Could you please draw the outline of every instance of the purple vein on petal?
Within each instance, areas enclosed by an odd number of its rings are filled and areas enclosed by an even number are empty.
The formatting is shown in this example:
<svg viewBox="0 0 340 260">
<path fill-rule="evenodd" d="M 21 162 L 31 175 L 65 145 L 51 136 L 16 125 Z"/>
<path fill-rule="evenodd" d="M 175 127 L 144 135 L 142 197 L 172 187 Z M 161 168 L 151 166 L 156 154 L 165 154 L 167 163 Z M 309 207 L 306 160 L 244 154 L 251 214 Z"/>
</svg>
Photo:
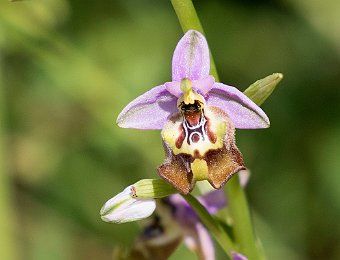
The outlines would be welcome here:
<svg viewBox="0 0 340 260">
<path fill-rule="evenodd" d="M 172 66 L 172 81 L 180 81 L 184 78 L 187 78 L 191 80 L 198 80 L 204 78 L 209 75 L 210 67 L 210 63 L 209 50 L 207 42 L 205 38 L 202 34 L 198 32 L 193 30 L 189 30 L 181 39 L 177 45 L 173 55 Z"/>
<path fill-rule="evenodd" d="M 264 111 L 251 100 L 240 91 L 233 87 L 220 83 L 215 83 L 212 88 L 208 95 L 207 102 L 208 106 L 215 106 L 220 108 L 224 110 L 228 115 L 234 124 L 235 128 L 248 129 L 266 128 L 269 127 L 270 123 L 268 118 Z"/>
<path fill-rule="evenodd" d="M 121 127 L 125 128 L 146 129 L 162 129 L 164 125 L 169 118 L 173 113 L 177 112 L 177 98 L 169 93 L 166 89 L 165 85 L 161 85 L 151 89 L 135 99 L 127 105 L 119 115 L 117 119 L 117 124 Z"/>
</svg>

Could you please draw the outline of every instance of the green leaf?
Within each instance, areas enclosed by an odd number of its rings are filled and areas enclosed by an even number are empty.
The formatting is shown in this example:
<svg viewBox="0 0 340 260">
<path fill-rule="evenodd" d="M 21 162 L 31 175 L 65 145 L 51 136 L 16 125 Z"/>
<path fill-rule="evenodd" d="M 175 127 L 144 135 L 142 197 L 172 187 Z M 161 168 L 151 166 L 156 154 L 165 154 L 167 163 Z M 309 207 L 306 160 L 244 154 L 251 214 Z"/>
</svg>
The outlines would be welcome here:
<svg viewBox="0 0 340 260">
<path fill-rule="evenodd" d="M 279 73 L 275 73 L 273 74 L 268 76 L 262 79 L 258 80 L 247 88 L 243 93 L 247 96 L 258 105 L 260 105 L 269 97 L 276 87 L 279 82 L 283 79 L 283 74 Z"/>
</svg>

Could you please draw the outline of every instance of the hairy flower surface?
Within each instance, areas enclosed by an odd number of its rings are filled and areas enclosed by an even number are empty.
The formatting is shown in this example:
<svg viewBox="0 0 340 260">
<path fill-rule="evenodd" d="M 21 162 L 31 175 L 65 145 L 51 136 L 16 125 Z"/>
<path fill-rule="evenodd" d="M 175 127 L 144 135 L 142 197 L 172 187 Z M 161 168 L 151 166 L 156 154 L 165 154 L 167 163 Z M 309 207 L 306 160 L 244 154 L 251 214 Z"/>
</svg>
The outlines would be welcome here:
<svg viewBox="0 0 340 260">
<path fill-rule="evenodd" d="M 138 97 L 126 106 L 118 117 L 117 122 L 120 127 L 142 129 L 162 129 L 161 134 L 166 154 L 165 162 L 158 169 L 158 174 L 184 194 L 191 192 L 195 185 L 196 181 L 207 180 L 214 188 L 219 189 L 235 173 L 245 168 L 242 155 L 236 146 L 234 134 L 235 128 L 252 129 L 269 127 L 269 120 L 265 113 L 252 101 L 236 88 L 217 82 L 209 73 L 210 67 L 209 49 L 205 38 L 202 34 L 194 30 L 190 30 L 182 38 L 177 45 L 172 59 L 172 81 L 155 87 Z"/>
</svg>

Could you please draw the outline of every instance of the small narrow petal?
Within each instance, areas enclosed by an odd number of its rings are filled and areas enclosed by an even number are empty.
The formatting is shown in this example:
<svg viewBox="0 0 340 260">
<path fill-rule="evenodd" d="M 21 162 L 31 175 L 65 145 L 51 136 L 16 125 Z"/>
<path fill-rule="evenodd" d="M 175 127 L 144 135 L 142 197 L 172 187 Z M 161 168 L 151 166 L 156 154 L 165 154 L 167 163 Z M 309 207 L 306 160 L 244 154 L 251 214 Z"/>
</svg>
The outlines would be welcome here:
<svg viewBox="0 0 340 260">
<path fill-rule="evenodd" d="M 248 258 L 236 252 L 232 252 L 232 260 L 248 260 Z"/>
<path fill-rule="evenodd" d="M 156 207 L 156 202 L 152 199 L 137 199 L 133 198 L 131 190 L 132 186 L 128 186 L 124 191 L 118 194 L 114 197 L 107 201 L 102 208 L 100 212 L 101 217 L 103 221 L 107 222 L 118 223 L 122 223 L 134 221 L 138 220 L 143 219 L 150 216 L 154 211 Z"/>
<path fill-rule="evenodd" d="M 147 129 L 162 129 L 164 125 L 171 115 L 177 111 L 177 98 L 169 93 L 166 89 L 165 85 L 161 85 L 153 88 L 135 99 L 127 105 L 119 115 L 117 119 L 117 123 L 120 127 L 124 128 Z"/>
<path fill-rule="evenodd" d="M 197 31 L 193 30 L 189 30 L 181 39 L 177 45 L 173 56 L 172 65 L 172 81 L 180 81 L 184 78 L 187 78 L 191 80 L 198 80 L 206 77 L 209 75 L 210 67 L 210 62 L 209 51 L 207 42 L 205 38 L 202 34 Z"/>
<path fill-rule="evenodd" d="M 198 218 L 195 212 L 192 208 L 182 196 L 177 194 L 169 196 L 169 200 L 176 208 L 176 216 L 177 220 L 181 223 L 194 222 L 198 221 Z M 225 207 L 227 203 L 223 190 L 214 190 L 201 196 L 197 197 L 198 201 L 203 205 L 210 214 L 214 214 L 218 211 Z"/>
<path fill-rule="evenodd" d="M 174 206 L 176 210 L 174 215 L 177 221 L 183 226 L 185 226 L 189 225 L 189 226 L 198 221 L 198 218 L 195 212 L 190 205 L 186 202 L 184 198 L 178 194 L 177 194 L 169 196 L 169 200 L 170 204 Z"/>
<path fill-rule="evenodd" d="M 210 214 L 214 214 L 221 209 L 225 207 L 227 203 L 225 195 L 222 189 L 220 190 L 214 190 L 205 194 L 202 196 L 198 197 L 198 199 L 201 203 L 207 210 Z"/>
<path fill-rule="evenodd" d="M 201 222 L 196 222 L 194 226 L 188 227 L 184 227 L 185 241 L 186 244 L 188 248 L 195 252 L 196 252 L 200 259 L 214 260 L 215 258 L 215 252 L 213 242 L 207 230 L 203 225 Z"/>
<path fill-rule="evenodd" d="M 267 116 L 262 109 L 236 88 L 220 83 L 215 83 L 209 94 L 207 101 L 208 106 L 215 106 L 220 108 L 226 112 L 230 118 L 235 128 L 248 129 L 267 128 L 270 124 L 269 120 Z"/>
<path fill-rule="evenodd" d="M 194 80 L 193 83 L 193 89 L 199 93 L 199 94 L 206 95 L 211 89 L 212 88 L 215 81 L 214 77 L 209 75 L 209 76 L 206 77 L 202 79 L 198 80 Z"/>
<path fill-rule="evenodd" d="M 192 83 L 193 89 L 198 93 L 204 96 L 211 90 L 215 81 L 214 77 L 209 75 L 209 76 L 199 80 L 193 80 Z M 180 87 L 181 83 L 182 82 L 175 81 L 171 81 L 173 82 L 169 82 L 165 83 L 165 84 L 167 91 L 178 98 L 182 96 L 183 92 Z"/>
<path fill-rule="evenodd" d="M 173 81 L 171 82 L 167 82 L 166 81 L 165 86 L 167 90 L 167 91 L 178 98 L 182 96 L 183 94 L 183 93 L 180 87 L 181 82 L 177 81 Z"/>
</svg>

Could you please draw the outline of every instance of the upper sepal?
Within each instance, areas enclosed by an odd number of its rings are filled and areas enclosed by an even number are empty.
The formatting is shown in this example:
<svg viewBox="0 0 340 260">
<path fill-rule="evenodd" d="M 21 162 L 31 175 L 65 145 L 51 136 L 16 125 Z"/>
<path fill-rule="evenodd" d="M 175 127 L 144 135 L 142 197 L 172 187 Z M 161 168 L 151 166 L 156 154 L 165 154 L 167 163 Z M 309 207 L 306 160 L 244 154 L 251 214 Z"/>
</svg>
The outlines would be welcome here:
<svg viewBox="0 0 340 260">
<path fill-rule="evenodd" d="M 177 98 L 169 93 L 166 89 L 165 85 L 162 85 L 155 87 L 138 97 L 128 104 L 119 115 L 117 119 L 117 123 L 120 127 L 124 128 L 147 129 L 162 129 L 169 117 L 171 115 L 177 111 Z"/>
<path fill-rule="evenodd" d="M 269 119 L 262 109 L 259 107 L 251 100 L 245 95 L 237 89 L 233 87 L 220 83 L 215 83 L 212 88 L 207 99 L 207 105 L 212 106 L 219 107 L 227 113 L 233 124 L 235 128 L 247 129 L 268 128 L 270 125 Z"/>
<path fill-rule="evenodd" d="M 198 80 L 204 78 L 209 75 L 210 67 L 210 63 L 209 50 L 207 42 L 204 36 L 200 32 L 193 30 L 189 30 L 181 39 L 178 43 L 174 52 L 172 63 L 172 81 L 180 81 L 184 78 L 187 78 L 191 80 Z"/>
</svg>

